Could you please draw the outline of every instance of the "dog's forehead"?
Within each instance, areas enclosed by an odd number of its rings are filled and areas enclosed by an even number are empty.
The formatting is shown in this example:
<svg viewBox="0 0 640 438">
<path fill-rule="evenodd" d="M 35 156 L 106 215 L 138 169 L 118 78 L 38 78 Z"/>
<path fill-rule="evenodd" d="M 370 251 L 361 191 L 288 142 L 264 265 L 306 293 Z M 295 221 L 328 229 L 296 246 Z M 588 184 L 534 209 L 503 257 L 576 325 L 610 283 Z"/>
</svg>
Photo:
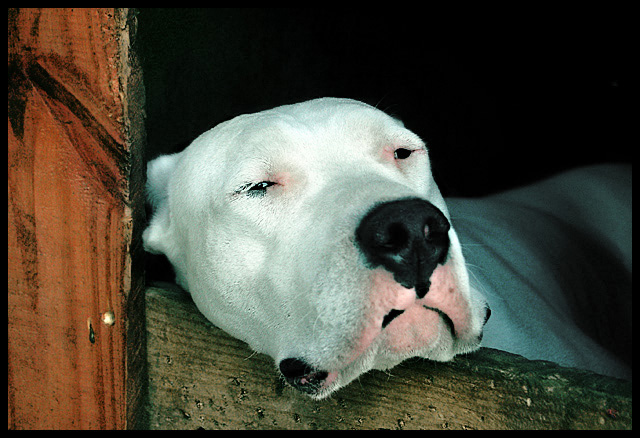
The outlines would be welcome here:
<svg viewBox="0 0 640 438">
<path fill-rule="evenodd" d="M 297 169 L 308 173 L 329 172 L 337 166 L 343 169 L 362 160 L 379 159 L 384 148 L 395 147 L 424 148 L 425 144 L 418 136 L 404 127 L 402 122 L 367 104 L 349 99 L 323 98 L 297 104 L 283 106 L 256 113 L 242 115 L 221 124 L 203 134 L 188 148 L 180 168 L 185 180 L 194 179 L 198 181 L 198 186 L 205 185 L 217 193 L 236 190 L 240 186 L 266 179 L 282 171 Z"/>
<path fill-rule="evenodd" d="M 371 106 L 347 99 L 318 99 L 313 101 L 279 107 L 259 113 L 242 116 L 233 120 L 237 134 L 234 138 L 233 149 L 247 156 L 265 157 L 274 155 L 289 155 L 299 148 L 309 153 L 312 149 L 322 149 L 323 153 L 334 147 L 344 153 L 354 150 L 365 151 L 381 147 L 389 143 L 406 144 L 422 143 L 418 136 L 404 128 L 402 122 Z"/>
</svg>

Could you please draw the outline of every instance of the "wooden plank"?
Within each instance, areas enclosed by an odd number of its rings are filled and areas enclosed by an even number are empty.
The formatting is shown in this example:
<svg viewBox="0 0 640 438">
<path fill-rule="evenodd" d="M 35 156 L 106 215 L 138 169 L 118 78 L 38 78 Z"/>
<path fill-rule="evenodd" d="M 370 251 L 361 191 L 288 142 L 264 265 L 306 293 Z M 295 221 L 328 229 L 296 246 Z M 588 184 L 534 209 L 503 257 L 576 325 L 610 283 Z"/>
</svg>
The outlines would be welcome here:
<svg viewBox="0 0 640 438">
<path fill-rule="evenodd" d="M 101 9 L 10 9 L 8 15 L 8 344 L 8 427 L 17 429 L 40 428 L 122 428 L 135 425 L 139 418 L 137 408 L 144 396 L 144 356 L 134 357 L 134 346 L 144 346 L 143 280 L 138 266 L 141 253 L 137 239 L 142 217 L 142 153 L 145 139 L 140 109 L 144 103 L 139 68 L 131 49 L 133 13 L 129 10 Z"/>
<path fill-rule="evenodd" d="M 562 368 L 549 362 L 529 361 L 519 356 L 495 350 L 481 349 L 478 353 L 458 358 L 450 363 L 437 363 L 424 360 L 410 360 L 387 372 L 373 371 L 364 375 L 326 400 L 314 401 L 285 385 L 279 378 L 273 361 L 267 356 L 253 353 L 247 345 L 213 326 L 199 313 L 186 293 L 175 286 L 164 285 L 147 289 L 147 311 L 149 386 L 149 424 L 152 429 L 502 429 L 632 429 L 631 383 L 574 369 Z"/>
</svg>

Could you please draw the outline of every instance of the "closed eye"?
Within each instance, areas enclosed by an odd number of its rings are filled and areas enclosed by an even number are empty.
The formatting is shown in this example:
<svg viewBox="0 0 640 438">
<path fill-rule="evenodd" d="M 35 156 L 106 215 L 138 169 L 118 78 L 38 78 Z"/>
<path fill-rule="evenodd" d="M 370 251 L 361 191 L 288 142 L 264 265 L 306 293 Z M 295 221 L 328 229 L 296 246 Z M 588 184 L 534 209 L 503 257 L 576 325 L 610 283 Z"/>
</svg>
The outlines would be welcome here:
<svg viewBox="0 0 640 438">
<path fill-rule="evenodd" d="M 267 193 L 267 188 L 276 184 L 278 184 L 274 182 L 270 181 L 262 181 L 260 182 L 247 184 L 241 187 L 236 193 L 244 193 L 249 196 L 256 197 L 262 197 Z"/>
</svg>

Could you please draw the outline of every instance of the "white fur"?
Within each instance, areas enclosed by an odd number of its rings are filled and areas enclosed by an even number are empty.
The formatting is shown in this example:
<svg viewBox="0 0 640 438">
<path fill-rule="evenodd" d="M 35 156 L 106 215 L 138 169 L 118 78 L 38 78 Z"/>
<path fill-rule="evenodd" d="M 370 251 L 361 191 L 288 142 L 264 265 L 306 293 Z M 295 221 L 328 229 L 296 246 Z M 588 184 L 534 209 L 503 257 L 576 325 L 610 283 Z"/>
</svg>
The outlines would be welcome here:
<svg viewBox="0 0 640 438">
<path fill-rule="evenodd" d="M 631 288 L 631 166 L 601 165 L 574 170 L 532 185 L 480 199 L 447 199 L 469 265 L 473 286 L 485 294 L 493 313 L 485 328 L 483 345 L 520 354 L 530 359 L 549 360 L 562 365 L 587 369 L 603 374 L 628 379 L 632 377 L 630 364 L 632 323 Z M 630 360 L 624 362 L 614 352 L 626 354 Z"/>
<path fill-rule="evenodd" d="M 448 263 L 460 298 L 454 309 L 469 327 L 466 339 L 452 339 L 442 324 L 433 329 L 441 334 L 431 343 L 410 351 L 394 352 L 384 332 L 363 345 L 356 345 L 363 332 L 367 334 L 381 302 L 381 288 L 354 243 L 354 232 L 361 218 L 377 203 L 413 196 L 430 201 L 449 218 L 447 207 L 431 175 L 429 159 L 424 143 L 395 119 L 363 103 L 345 99 L 325 98 L 237 117 L 199 136 L 184 152 L 158 158 L 148 164 L 148 195 L 155 212 L 143 236 L 146 251 L 165 254 L 176 269 L 177 282 L 190 292 L 198 308 L 213 323 L 276 361 L 301 357 L 314 366 L 331 372 L 327 387 L 315 396 L 324 397 L 371 368 L 388 368 L 413 355 L 441 361 L 478 348 L 484 318 L 485 300 L 477 287 L 470 287 L 464 260 L 455 229 L 450 230 L 451 249 Z M 247 191 L 248 186 L 264 181 L 276 182 L 261 196 Z M 393 160 L 393 148 L 408 148 L 416 151 L 406 160 Z M 400 285 L 384 285 L 385 294 L 397 291 Z M 425 300 L 437 296 L 430 291 Z M 496 347 L 508 344 L 497 340 Z"/>
</svg>

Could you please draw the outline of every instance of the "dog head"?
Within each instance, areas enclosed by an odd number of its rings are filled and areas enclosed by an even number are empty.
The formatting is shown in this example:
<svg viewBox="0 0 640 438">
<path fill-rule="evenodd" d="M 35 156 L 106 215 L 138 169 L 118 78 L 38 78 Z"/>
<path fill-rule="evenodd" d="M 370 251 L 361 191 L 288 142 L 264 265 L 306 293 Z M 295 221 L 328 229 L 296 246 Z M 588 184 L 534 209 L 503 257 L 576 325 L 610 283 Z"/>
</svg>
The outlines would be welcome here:
<svg viewBox="0 0 640 438">
<path fill-rule="evenodd" d="M 143 236 L 146 251 L 165 254 L 175 268 L 178 283 L 190 292 L 200 311 L 214 324 L 263 353 L 270 355 L 289 384 L 316 398 L 323 398 L 371 368 L 387 369 L 412 356 L 442 361 L 478 348 L 487 311 L 484 299 L 470 287 L 462 251 L 443 198 L 433 179 L 426 144 L 399 121 L 366 104 L 348 99 L 324 98 L 237 117 L 201 135 L 181 153 L 160 157 L 148 164 L 148 198 L 155 212 Z"/>
</svg>

